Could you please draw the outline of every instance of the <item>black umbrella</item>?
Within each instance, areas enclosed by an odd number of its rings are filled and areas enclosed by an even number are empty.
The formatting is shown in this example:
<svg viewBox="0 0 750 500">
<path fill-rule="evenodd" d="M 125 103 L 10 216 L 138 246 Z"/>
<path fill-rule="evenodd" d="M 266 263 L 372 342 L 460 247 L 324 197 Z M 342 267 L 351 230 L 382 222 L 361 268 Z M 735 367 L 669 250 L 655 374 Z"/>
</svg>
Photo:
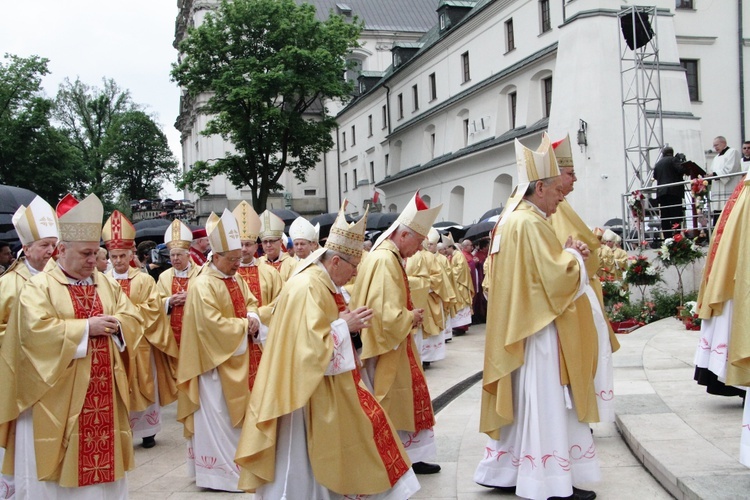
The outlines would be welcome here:
<svg viewBox="0 0 750 500">
<path fill-rule="evenodd" d="M 0 233 L 0 241 L 2 241 L 10 243 L 15 242 L 19 240 L 18 237 L 17 233 L 15 229 L 11 230 L 8 230 L 10 231 Z"/>
<path fill-rule="evenodd" d="M 159 243 L 163 243 L 166 230 L 166 226 L 159 227 L 155 227 L 147 227 L 136 230 L 135 238 L 136 244 L 146 240 L 150 240 Z"/>
<path fill-rule="evenodd" d="M 335 221 L 338 216 L 338 212 L 333 212 L 331 213 L 326 213 L 315 216 L 310 219 L 310 223 L 314 226 L 317 224 L 320 224 L 320 228 L 319 237 L 321 239 L 325 238 L 329 235 L 332 225 Z M 345 218 L 348 223 L 355 222 L 355 218 L 347 214 Z"/>
<path fill-rule="evenodd" d="M 494 227 L 496 223 L 494 222 L 484 221 L 473 225 L 467 230 L 463 237 L 471 239 L 473 241 L 488 236 L 490 232 Z"/>
<path fill-rule="evenodd" d="M 379 212 L 368 215 L 366 227 L 367 230 L 384 230 L 388 228 L 398 217 L 400 213 L 390 212 Z"/>
<path fill-rule="evenodd" d="M 470 226 L 464 227 L 452 227 L 444 228 L 439 232 L 443 233 L 450 233 L 455 242 L 457 243 L 464 238 L 467 231 Z"/>
<path fill-rule="evenodd" d="M 133 224 L 136 229 L 137 230 L 149 228 L 164 228 L 172 223 L 172 221 L 167 219 L 147 219 L 136 222 Z M 162 234 L 166 230 L 162 229 Z"/>
<path fill-rule="evenodd" d="M 301 215 L 294 211 L 286 209 L 270 209 L 270 211 L 276 215 L 284 221 L 286 226 L 288 226 L 297 218 Z"/>
<path fill-rule="evenodd" d="M 28 206 L 36 196 L 35 193 L 27 189 L 14 186 L 4 185 L 0 185 L 0 213 L 8 213 L 13 214 L 21 204 Z"/>
<path fill-rule="evenodd" d="M 604 225 L 606 227 L 611 227 L 622 226 L 623 222 L 622 219 L 618 218 L 614 218 L 605 222 Z"/>
<path fill-rule="evenodd" d="M 433 227 L 438 228 L 445 228 L 454 226 L 457 227 L 462 227 L 462 225 L 458 223 L 450 221 L 442 221 L 433 224 Z"/>
<path fill-rule="evenodd" d="M 502 212 L 503 208 L 503 206 L 499 206 L 501 207 L 494 208 L 484 213 L 479 220 L 484 221 L 496 215 L 498 215 Z"/>
</svg>

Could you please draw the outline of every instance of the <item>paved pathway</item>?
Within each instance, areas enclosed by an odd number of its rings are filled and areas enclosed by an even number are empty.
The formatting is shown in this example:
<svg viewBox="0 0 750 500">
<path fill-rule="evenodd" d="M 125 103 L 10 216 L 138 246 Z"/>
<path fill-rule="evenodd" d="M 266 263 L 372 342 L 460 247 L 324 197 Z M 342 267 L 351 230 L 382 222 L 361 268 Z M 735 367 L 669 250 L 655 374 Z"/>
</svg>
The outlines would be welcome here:
<svg viewBox="0 0 750 500">
<path fill-rule="evenodd" d="M 423 488 L 413 497 L 424 499 L 457 499 L 461 500 L 510 497 L 476 485 L 472 480 L 474 470 L 483 453 L 486 437 L 478 433 L 480 383 L 476 383 L 437 414 L 436 434 L 438 441 L 438 461 L 443 469 L 440 474 L 419 477 Z M 166 408 L 163 413 L 163 429 L 157 436 L 157 446 L 149 450 L 136 446 L 136 469 L 128 474 L 130 498 L 148 500 L 155 498 L 183 499 L 228 497 L 251 499 L 251 495 L 214 492 L 197 488 L 187 476 L 185 462 L 185 447 L 181 426 L 175 422 L 176 403 Z M 671 497 L 633 455 L 614 424 L 598 424 L 593 427 L 602 468 L 603 482 L 585 487 L 596 490 L 599 499 L 617 499 L 626 498 L 659 499 Z M 484 341 L 484 325 L 472 326 L 470 334 L 455 338 L 448 344 L 448 358 L 429 367 L 425 372 L 433 399 L 459 382 L 475 374 L 482 369 Z M 632 344 L 640 344 L 636 333 L 623 337 L 623 352 L 615 354 L 616 370 L 616 392 L 631 395 L 638 390 L 639 383 L 632 379 L 633 371 L 631 365 L 641 359 L 638 346 L 628 347 Z M 693 342 L 689 337 L 685 344 Z"/>
</svg>

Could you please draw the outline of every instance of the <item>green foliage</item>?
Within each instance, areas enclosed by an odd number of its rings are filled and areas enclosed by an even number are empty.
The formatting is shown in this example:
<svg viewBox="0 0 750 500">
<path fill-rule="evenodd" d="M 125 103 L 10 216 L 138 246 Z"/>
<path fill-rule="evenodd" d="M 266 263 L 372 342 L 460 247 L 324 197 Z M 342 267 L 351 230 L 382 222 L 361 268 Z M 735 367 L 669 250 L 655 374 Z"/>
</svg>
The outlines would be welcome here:
<svg viewBox="0 0 750 500">
<path fill-rule="evenodd" d="M 347 23 L 341 16 L 331 15 L 324 23 L 316 19 L 314 6 L 307 4 L 298 5 L 294 0 L 223 0 L 217 11 L 209 13 L 201 26 L 189 30 L 187 36 L 179 45 L 181 60 L 172 70 L 172 78 L 189 92 L 185 99 L 195 99 L 202 94 L 210 96 L 201 111 L 212 116 L 203 134 L 218 135 L 232 143 L 236 152 L 205 162 L 196 162 L 185 175 L 180 186 L 203 195 L 212 177 L 224 174 L 237 189 L 250 187 L 256 211 L 264 211 L 269 194 L 282 188 L 278 181 L 285 170 L 291 171 L 298 180 L 304 181 L 307 173 L 315 165 L 321 154 L 333 147 L 331 132 L 336 124 L 323 105 L 326 100 L 335 99 L 346 101 L 353 87 L 342 78 L 348 66 L 344 57 L 356 46 L 361 27 L 360 22 Z"/>
<path fill-rule="evenodd" d="M 661 287 L 654 287 L 651 291 L 652 300 L 655 305 L 655 310 L 658 317 L 663 318 L 674 316 L 677 314 L 677 308 L 680 304 L 680 296 L 678 292 L 672 293 Z"/>
<path fill-rule="evenodd" d="M 5 54 L 6 64 L 0 63 L 0 183 L 28 188 L 53 203 L 63 195 L 80 174 L 80 160 L 75 150 L 69 147 L 66 136 L 50 124 L 53 102 L 44 96 L 41 87 L 41 78 L 48 74 L 48 59 L 32 56 L 26 58 Z"/>
<path fill-rule="evenodd" d="M 119 115 L 135 109 L 128 91 L 122 91 L 112 79 L 103 79 L 103 89 L 86 85 L 77 79 L 72 83 L 66 78 L 59 88 L 55 104 L 55 116 L 61 124 L 71 146 L 77 151 L 82 163 L 83 171 L 75 190 L 81 193 L 96 193 L 108 206 L 112 201 L 112 195 L 105 183 L 105 171 L 112 151 L 106 148 L 104 144 L 110 127 Z"/>
<path fill-rule="evenodd" d="M 115 117 L 102 143 L 103 154 L 108 160 L 105 170 L 105 185 L 108 192 L 119 191 L 125 201 L 146 198 L 157 198 L 163 182 L 176 180 L 178 172 L 178 163 L 170 149 L 165 135 L 154 121 L 143 111 L 127 111 Z M 120 211 L 129 210 L 129 202 L 124 207 L 120 201 Z"/>
</svg>

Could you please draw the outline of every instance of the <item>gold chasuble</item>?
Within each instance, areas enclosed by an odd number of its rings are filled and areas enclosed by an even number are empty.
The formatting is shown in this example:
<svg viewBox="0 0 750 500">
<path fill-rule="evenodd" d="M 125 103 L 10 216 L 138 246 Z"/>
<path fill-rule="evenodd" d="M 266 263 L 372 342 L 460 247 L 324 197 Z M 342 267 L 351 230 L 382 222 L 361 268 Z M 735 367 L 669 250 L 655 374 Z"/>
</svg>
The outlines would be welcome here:
<svg viewBox="0 0 750 500">
<path fill-rule="evenodd" d="M 473 298 L 475 294 L 474 287 L 469 265 L 463 253 L 459 250 L 454 249 L 450 260 L 451 268 L 453 275 L 455 287 L 456 301 L 456 311 L 460 310 L 466 307 L 472 307 Z"/>
<path fill-rule="evenodd" d="M 283 282 L 286 283 L 293 273 L 298 261 L 285 252 L 281 252 L 278 259 L 274 262 L 270 262 L 265 254 L 258 259 L 259 265 L 267 265 L 279 272 Z"/>
<path fill-rule="evenodd" d="M 130 411 L 143 411 L 156 402 L 156 392 L 151 363 L 152 347 L 158 382 L 159 402 L 161 406 L 165 406 L 177 400 L 177 387 L 171 368 L 178 355 L 178 346 L 170 330 L 169 324 L 155 282 L 152 277 L 136 268 L 129 267 L 127 279 L 115 279 L 138 310 L 143 320 L 144 336 L 136 349 L 134 376 L 131 382 L 131 403 Z M 113 271 L 108 271 L 107 275 L 113 278 Z"/>
<path fill-rule="evenodd" d="M 598 421 L 598 413 L 593 381 L 596 368 L 597 342 L 596 332 L 579 332 L 574 324 L 564 314 L 571 306 L 580 284 L 580 271 L 578 262 L 572 254 L 564 250 L 549 222 L 528 202 L 522 201 L 503 225 L 494 230 L 500 232 L 499 252 L 491 255 L 489 303 L 505 305 L 488 309 L 480 431 L 497 440 L 500 436 L 500 428 L 512 424 L 514 416 L 511 374 L 524 363 L 524 340 L 554 321 L 558 332 L 561 363 L 561 383 L 570 385 L 579 420 L 583 422 Z"/>
<path fill-rule="evenodd" d="M 413 307 L 409 291 L 408 280 L 396 245 L 390 240 L 385 240 L 361 263 L 350 305 L 352 310 L 364 305 L 375 311 L 370 327 L 362 330 L 361 335 L 363 345 L 361 357 L 365 360 L 377 357 L 374 385 L 375 396 L 386 411 L 398 430 L 413 432 L 428 429 L 434 426 L 434 415 L 427 385 L 412 335 Z"/>
<path fill-rule="evenodd" d="M 258 313 L 257 302 L 241 277 L 227 278 L 208 264 L 191 282 L 185 307 L 177 373 L 178 388 L 185 396 L 178 399 L 177 419 L 184 424 L 184 437 L 189 438 L 194 435 L 193 415 L 200 407 L 198 377 L 216 367 L 233 427 L 239 427 L 243 420 L 248 396 L 249 356 L 232 356 L 248 337 L 248 321 L 246 316 L 248 312 Z"/>
<path fill-rule="evenodd" d="M 391 421 L 361 380 L 357 369 L 335 375 L 325 375 L 334 351 L 332 325 L 345 305 L 327 273 L 319 265 L 312 264 L 290 280 L 279 297 L 256 381 L 256 389 L 251 395 L 235 460 L 241 467 L 239 488 L 254 492 L 259 486 L 274 481 L 277 439 L 278 418 L 305 407 L 307 451 L 315 480 L 326 488 L 343 495 L 360 495 L 381 493 L 392 487 L 411 465 Z"/>
<path fill-rule="evenodd" d="M 129 391 L 128 374 L 134 360 L 133 346 L 137 345 L 143 333 L 139 314 L 117 284 L 102 274 L 96 272 L 92 275 L 93 285 L 72 285 L 57 265 L 51 271 L 32 277 L 19 295 L 16 311 L 8 326 L 4 355 L 14 371 L 12 379 L 0 381 L 2 391 L 17 391 L 17 407 L 1 409 L 2 420 L 32 408 L 38 480 L 55 481 L 66 488 L 113 482 L 123 478 L 126 471 L 134 467 L 132 437 L 128 420 Z M 87 329 L 87 318 L 98 314 L 113 315 L 119 322 L 127 350 L 120 352 L 112 336 L 89 337 L 87 354 L 81 358 L 74 357 Z"/>
<path fill-rule="evenodd" d="M 406 268 L 410 289 L 415 307 L 425 308 L 422 327 L 424 337 L 435 336 L 445 329 L 445 321 L 448 309 L 443 312 L 443 304 L 449 304 L 454 297 L 452 288 L 445 272 L 435 256 L 427 250 L 423 249 L 407 259 Z"/>
<path fill-rule="evenodd" d="M 600 267 L 600 261 L 598 255 L 598 250 L 602 245 L 598 239 L 573 209 L 566 199 L 558 205 L 556 212 L 548 218 L 560 243 L 564 244 L 570 235 L 575 240 L 580 240 L 588 245 L 591 255 L 586 259 L 585 265 L 590 285 L 595 293 L 608 327 L 610 341 L 613 353 L 619 349 L 619 344 L 608 320 L 604 306 L 602 288 L 597 273 Z M 595 330 L 593 316 L 586 314 L 580 317 L 580 327 Z M 576 310 L 583 311 L 590 310 L 590 306 L 582 305 L 582 301 L 589 300 L 583 295 L 574 302 Z"/>
</svg>

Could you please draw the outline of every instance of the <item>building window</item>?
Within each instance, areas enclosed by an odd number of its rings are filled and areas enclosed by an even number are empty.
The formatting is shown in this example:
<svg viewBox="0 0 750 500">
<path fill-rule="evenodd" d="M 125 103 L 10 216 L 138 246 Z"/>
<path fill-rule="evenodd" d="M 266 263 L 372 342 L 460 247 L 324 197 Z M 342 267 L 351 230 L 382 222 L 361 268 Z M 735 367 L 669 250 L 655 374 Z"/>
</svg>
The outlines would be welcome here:
<svg viewBox="0 0 750 500">
<path fill-rule="evenodd" d="M 342 137 L 341 141 L 342 147 L 342 151 L 346 151 L 347 147 L 346 136 L 346 132 L 342 132 Z"/>
<path fill-rule="evenodd" d="M 551 30 L 551 24 L 550 9 L 549 0 L 539 0 L 540 15 L 541 31 L 543 33 Z"/>
<path fill-rule="evenodd" d="M 430 134 L 430 158 L 434 160 L 435 156 L 436 136 L 434 132 Z"/>
<path fill-rule="evenodd" d="M 437 99 L 436 79 L 436 75 L 437 74 L 433 73 L 428 76 L 429 81 L 430 99 L 432 101 Z"/>
<path fill-rule="evenodd" d="M 343 191 L 346 192 L 348 191 L 348 173 L 345 172 L 344 175 L 344 186 Z"/>
<path fill-rule="evenodd" d="M 542 80 L 543 85 L 544 109 L 544 117 L 548 117 L 550 116 L 552 100 L 552 77 L 549 77 Z"/>
<path fill-rule="evenodd" d="M 357 189 L 358 185 L 358 172 L 356 168 L 353 171 L 353 189 Z"/>
<path fill-rule="evenodd" d="M 446 26 L 446 17 L 445 13 L 441 13 L 439 17 L 439 24 L 440 30 L 444 30 Z"/>
<path fill-rule="evenodd" d="M 403 98 L 403 94 L 398 94 L 397 98 L 398 112 L 398 120 L 403 119 L 404 115 Z"/>
<path fill-rule="evenodd" d="M 514 37 L 513 22 L 512 18 L 505 22 L 506 46 L 506 53 L 511 51 L 515 49 L 515 42 Z"/>
<path fill-rule="evenodd" d="M 388 176 L 389 160 L 389 154 L 385 154 L 384 157 L 384 163 L 385 175 Z"/>
<path fill-rule="evenodd" d="M 383 105 L 382 108 L 382 129 L 386 129 L 388 124 L 387 107 L 387 105 Z"/>
<path fill-rule="evenodd" d="M 413 100 L 413 111 L 417 111 L 419 108 L 419 102 L 418 85 L 414 84 L 412 88 Z"/>
<path fill-rule="evenodd" d="M 462 69 L 462 83 L 466 83 L 466 82 L 470 81 L 470 70 L 469 55 L 468 51 L 461 55 Z"/>
<path fill-rule="evenodd" d="M 373 119 L 372 115 L 368 115 L 368 137 L 372 137 L 373 135 Z"/>
<path fill-rule="evenodd" d="M 463 120 L 463 137 L 464 141 L 463 142 L 464 146 L 468 145 L 469 131 L 469 120 L 468 118 Z"/>
<path fill-rule="evenodd" d="M 370 173 L 369 171 L 370 178 L 369 179 L 370 183 L 374 183 L 375 182 L 374 167 L 374 161 L 370 161 L 369 166 Z"/>
<path fill-rule="evenodd" d="M 679 64 L 684 68 L 686 75 L 689 94 L 690 99 L 692 102 L 696 102 L 700 100 L 699 96 L 698 73 L 698 60 L 685 59 L 681 59 Z"/>
<path fill-rule="evenodd" d="M 509 104 L 510 128 L 512 129 L 516 128 L 516 121 L 517 99 L 517 92 L 512 92 L 508 94 Z"/>
<path fill-rule="evenodd" d="M 316 196 L 317 194 L 317 189 L 304 189 L 304 195 L 307 196 Z"/>
<path fill-rule="evenodd" d="M 351 145 L 354 146 L 356 145 L 356 130 L 355 125 L 352 125 L 351 130 Z"/>
<path fill-rule="evenodd" d="M 676 9 L 694 9 L 694 4 L 693 0 L 676 0 Z"/>
</svg>

